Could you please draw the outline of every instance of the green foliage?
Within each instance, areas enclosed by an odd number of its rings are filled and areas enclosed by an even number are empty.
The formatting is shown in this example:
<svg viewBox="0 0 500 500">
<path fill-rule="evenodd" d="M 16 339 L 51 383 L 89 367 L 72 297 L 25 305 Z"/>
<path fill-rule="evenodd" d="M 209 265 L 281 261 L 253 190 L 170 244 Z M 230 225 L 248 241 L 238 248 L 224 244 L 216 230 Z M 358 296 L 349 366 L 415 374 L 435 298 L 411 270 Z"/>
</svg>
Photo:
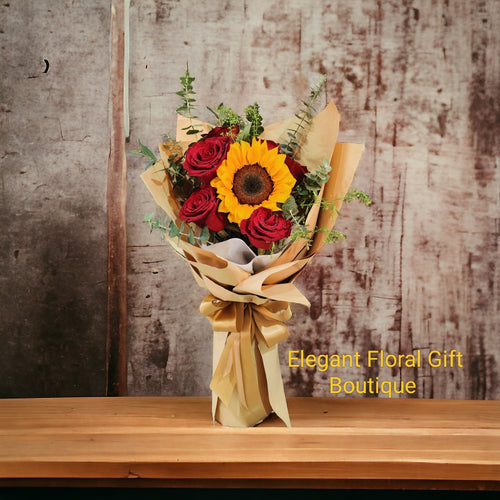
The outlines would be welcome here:
<svg viewBox="0 0 500 500">
<path fill-rule="evenodd" d="M 216 125 L 219 126 L 221 126 L 221 120 L 219 112 L 219 108 L 223 106 L 222 102 L 216 109 L 216 110 L 213 109 L 208 106 L 207 107 L 208 110 L 216 117 L 217 121 Z"/>
<path fill-rule="evenodd" d="M 188 238 L 187 238 L 189 243 L 192 245 L 196 244 L 195 243 L 195 239 L 194 234 L 192 227 L 189 227 Z"/>
<path fill-rule="evenodd" d="M 234 125 L 243 126 L 244 124 L 242 119 L 235 111 L 228 107 L 221 105 L 220 109 L 222 126 L 230 127 Z"/>
<path fill-rule="evenodd" d="M 321 227 L 310 230 L 306 226 L 302 225 L 295 227 L 290 236 L 290 241 L 304 240 L 306 245 L 306 249 L 310 249 L 315 235 L 321 233 L 326 233 L 326 237 L 325 242 L 329 244 L 337 241 L 345 239 L 345 235 L 335 229 L 329 229 L 325 227 Z"/>
<path fill-rule="evenodd" d="M 303 182 L 295 185 L 292 191 L 292 195 L 298 209 L 297 213 L 295 214 L 296 222 L 299 224 L 303 224 L 310 209 L 317 201 L 317 197 L 323 185 L 328 181 L 331 169 L 331 167 L 328 160 L 324 160 L 322 164 L 318 166 L 315 172 L 309 172 L 305 174 Z"/>
<path fill-rule="evenodd" d="M 159 230 L 161 234 L 161 237 L 163 240 L 168 230 L 168 224 L 170 219 L 166 216 L 163 220 L 159 217 L 157 217 L 153 214 L 148 214 L 144 216 L 144 222 L 149 223 L 150 232 L 153 232 L 155 230 Z"/>
<path fill-rule="evenodd" d="M 282 151 L 293 159 L 300 146 L 300 142 L 311 123 L 312 119 L 316 113 L 315 104 L 326 81 L 326 75 L 322 75 L 319 81 L 311 87 L 310 93 L 308 99 L 302 101 L 303 107 L 294 115 L 297 119 L 295 128 L 287 130 L 286 136 L 280 145 Z"/>
<path fill-rule="evenodd" d="M 227 127 L 229 128 L 236 124 L 239 128 L 239 132 L 236 138 L 237 141 L 244 141 L 251 142 L 253 137 L 257 137 L 262 133 L 264 129 L 262 125 L 263 120 L 260 114 L 258 102 L 245 108 L 245 119 L 237 113 L 231 108 L 221 103 L 214 109 L 207 107 L 207 108 L 217 119 L 217 126 Z"/>
<path fill-rule="evenodd" d="M 294 242 L 298 240 L 305 240 L 308 249 L 312 243 L 312 238 L 315 232 L 310 230 L 304 225 L 298 225 L 294 227 L 289 238 L 290 242 Z"/>
<path fill-rule="evenodd" d="M 307 192 L 301 199 L 302 204 L 299 203 L 299 209 L 297 214 L 292 214 L 292 210 L 287 208 L 288 216 L 285 213 L 285 205 L 291 204 L 290 198 L 283 204 L 282 208 L 284 216 L 294 221 L 294 228 L 290 236 L 290 241 L 305 240 L 307 248 L 309 249 L 316 233 L 326 233 L 326 244 L 345 239 L 345 235 L 335 229 L 329 229 L 326 227 L 317 227 L 312 230 L 308 229 L 305 225 L 305 221 L 307 214 L 314 203 L 317 203 L 316 198 L 317 194 L 316 190 L 320 189 L 320 182 L 325 183 L 328 179 L 328 175 L 329 169 L 323 168 L 318 170 L 314 176 L 314 182 L 309 183 L 312 190 L 309 194 L 315 193 L 314 198 L 307 198 Z M 337 207 L 338 202 L 342 201 L 349 202 L 356 200 L 368 205 L 372 204 L 369 196 L 365 193 L 354 188 L 344 196 L 338 199 L 332 201 L 322 200 L 319 202 L 321 209 L 331 211 L 332 217 L 338 215 L 339 211 Z M 326 163 L 323 163 L 323 167 L 326 167 Z"/>
<path fill-rule="evenodd" d="M 217 126 L 230 127 L 234 125 L 238 125 L 240 127 L 244 127 L 244 121 L 239 114 L 229 107 L 226 106 L 222 103 L 220 103 L 215 110 L 209 107 L 206 108 L 215 115 L 217 119 Z"/>
<path fill-rule="evenodd" d="M 332 243 L 335 241 L 341 240 L 345 239 L 345 235 L 342 233 L 332 228 L 328 233 L 326 240 L 326 243 Z"/>
<path fill-rule="evenodd" d="M 248 106 L 245 110 L 245 116 L 248 121 L 250 125 L 249 135 L 250 139 L 254 137 L 258 137 L 264 130 L 262 125 L 263 119 L 259 111 L 259 106 L 257 102 L 252 105 Z"/>
<path fill-rule="evenodd" d="M 186 182 L 193 181 L 188 176 L 186 171 L 183 166 L 184 160 L 184 155 L 175 152 L 168 156 L 168 163 L 165 167 L 168 173 L 171 180 L 173 189 L 184 186 Z"/>
<path fill-rule="evenodd" d="M 321 208 L 332 212 L 332 217 L 339 215 L 339 211 L 337 207 L 338 202 L 345 202 L 349 203 L 354 200 L 359 201 L 364 204 L 368 206 L 372 203 L 370 198 L 365 192 L 354 189 L 347 192 L 345 196 L 332 201 L 328 201 L 324 200 L 321 201 Z"/>
<path fill-rule="evenodd" d="M 284 218 L 289 220 L 294 218 L 299 212 L 299 208 L 294 197 L 290 196 L 280 207 L 282 211 Z"/>
<path fill-rule="evenodd" d="M 202 230 L 198 239 L 199 239 L 200 243 L 208 241 L 210 236 L 210 231 L 208 227 L 206 226 L 204 226 Z"/>
<path fill-rule="evenodd" d="M 309 172 L 305 174 L 303 186 L 309 191 L 317 195 L 324 184 L 328 181 L 331 169 L 329 162 L 325 159 L 321 165 L 319 165 L 315 172 Z"/>
<path fill-rule="evenodd" d="M 188 225 L 188 229 L 186 232 L 186 224 L 184 220 L 178 228 L 174 221 L 170 221 L 168 232 L 170 238 L 180 238 L 183 236 L 187 237 L 187 240 L 190 244 L 195 245 L 197 241 L 200 244 L 209 242 L 210 236 L 210 231 L 208 227 L 204 226 L 199 236 L 196 236 L 192 226 Z"/>
<path fill-rule="evenodd" d="M 249 123 L 244 126 L 240 131 L 236 139 L 236 140 L 240 142 L 242 141 L 251 142 L 251 124 Z"/>
<path fill-rule="evenodd" d="M 344 196 L 343 201 L 344 201 L 348 203 L 354 200 L 355 200 L 359 201 L 368 206 L 372 203 L 371 199 L 370 198 L 367 194 L 362 191 L 358 191 L 357 189 L 354 189 L 350 191 Z"/>
<path fill-rule="evenodd" d="M 210 231 L 208 227 L 204 226 L 199 236 L 195 236 L 193 228 L 189 225 L 186 232 L 186 224 L 184 220 L 179 227 L 167 216 L 163 220 L 159 217 L 157 217 L 153 214 L 149 214 L 144 216 L 144 222 L 149 223 L 150 231 L 159 230 L 163 240 L 167 234 L 171 238 L 186 236 L 189 243 L 194 245 L 196 242 L 203 243 L 208 243 L 210 236 Z"/>
<path fill-rule="evenodd" d="M 189 72 L 188 64 L 186 64 L 186 71 L 184 75 L 180 77 L 182 89 L 175 93 L 182 98 L 182 104 L 175 111 L 190 120 L 190 126 L 183 128 L 189 136 L 200 132 L 199 126 L 192 123 L 193 119 L 198 118 L 192 113 L 195 107 L 194 103 L 196 102 L 195 95 L 196 93 L 193 89 L 192 83 L 194 82 L 195 78 L 190 75 Z"/>
<path fill-rule="evenodd" d="M 158 161 L 156 157 L 152 151 L 139 140 L 138 141 L 140 149 L 141 150 L 138 150 L 130 151 L 131 154 L 142 156 L 149 159 L 148 163 L 146 164 L 145 169 L 146 170 L 152 165 Z"/>
</svg>

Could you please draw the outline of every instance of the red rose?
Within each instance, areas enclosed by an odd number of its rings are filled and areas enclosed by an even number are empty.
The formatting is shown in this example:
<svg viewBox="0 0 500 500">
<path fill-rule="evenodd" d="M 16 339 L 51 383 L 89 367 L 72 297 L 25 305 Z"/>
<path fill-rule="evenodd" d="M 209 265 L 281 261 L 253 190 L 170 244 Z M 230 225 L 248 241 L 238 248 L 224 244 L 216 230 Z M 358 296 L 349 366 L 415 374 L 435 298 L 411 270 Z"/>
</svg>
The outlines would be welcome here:
<svg viewBox="0 0 500 500">
<path fill-rule="evenodd" d="M 203 184 L 209 184 L 212 179 L 216 176 L 216 171 L 222 162 L 226 157 L 231 142 L 228 137 L 219 136 L 205 139 L 192 144 L 187 148 L 184 166 L 190 176 L 199 178 Z"/>
<path fill-rule="evenodd" d="M 206 226 L 212 231 L 217 232 L 223 230 L 228 222 L 226 214 L 218 212 L 218 206 L 221 200 L 217 198 L 215 189 L 211 186 L 203 185 L 191 193 L 184 203 L 179 213 L 179 217 L 187 222 L 193 222 L 202 228 Z"/>
<path fill-rule="evenodd" d="M 207 133 L 201 136 L 205 139 L 213 137 L 217 137 L 224 136 L 229 138 L 232 144 L 239 132 L 239 125 L 235 124 L 229 127 L 223 127 L 219 126 L 215 127 Z"/>
<path fill-rule="evenodd" d="M 298 162 L 287 155 L 286 154 L 286 158 L 285 162 L 288 167 L 290 172 L 298 183 L 302 182 L 304 175 L 308 172 L 307 167 L 303 166 Z M 279 153 L 283 154 L 281 150 L 276 142 L 267 140 L 268 149 L 273 149 L 277 147 L 279 148 Z"/>
<path fill-rule="evenodd" d="M 260 207 L 252 213 L 249 219 L 243 220 L 240 224 L 240 229 L 242 233 L 248 236 L 251 244 L 257 248 L 268 250 L 271 249 L 272 243 L 288 237 L 291 234 L 292 222 L 284 218 L 280 212 L 272 212 L 269 208 Z"/>
</svg>

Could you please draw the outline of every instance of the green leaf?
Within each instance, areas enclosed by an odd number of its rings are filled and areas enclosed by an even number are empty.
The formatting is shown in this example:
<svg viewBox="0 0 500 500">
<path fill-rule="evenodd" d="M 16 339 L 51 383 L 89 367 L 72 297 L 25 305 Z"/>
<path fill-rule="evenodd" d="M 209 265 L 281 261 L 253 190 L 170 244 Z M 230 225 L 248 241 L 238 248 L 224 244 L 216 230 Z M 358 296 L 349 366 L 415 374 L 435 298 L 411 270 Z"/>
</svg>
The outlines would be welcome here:
<svg viewBox="0 0 500 500">
<path fill-rule="evenodd" d="M 156 161 L 156 157 L 155 156 L 149 148 L 140 142 L 140 140 L 138 141 L 141 148 L 141 152 L 146 156 Z"/>
<path fill-rule="evenodd" d="M 220 125 L 220 118 L 218 112 L 214 111 L 214 110 L 207 106 L 207 109 L 216 117 L 218 121 L 218 125 Z"/>
<path fill-rule="evenodd" d="M 244 111 L 245 111 L 245 116 L 251 126 L 249 134 L 250 138 L 258 137 L 262 133 L 264 129 L 262 126 L 263 119 L 261 115 L 259 110 L 259 106 L 256 101 L 254 104 L 246 107 Z"/>
<path fill-rule="evenodd" d="M 179 235 L 180 234 L 180 230 L 176 225 L 174 221 L 172 221 L 170 226 L 169 233 L 169 237 L 173 238 Z"/>
<path fill-rule="evenodd" d="M 342 233 L 334 229 L 331 229 L 328 234 L 326 240 L 327 243 L 332 243 L 335 241 L 337 241 L 345 239 L 345 235 Z"/>
<path fill-rule="evenodd" d="M 201 132 L 201 129 L 202 125 L 200 124 L 192 124 L 186 127 L 184 127 L 180 130 L 195 130 L 194 134 L 195 133 Z M 199 128 L 200 130 L 197 129 Z"/>
<path fill-rule="evenodd" d="M 251 124 L 247 124 L 240 132 L 238 135 L 238 140 L 244 140 L 248 139 L 250 134 L 251 128 Z"/>
<path fill-rule="evenodd" d="M 314 104 L 318 98 L 321 90 L 326 80 L 326 76 L 323 75 L 320 81 L 316 85 L 312 86 L 308 100 L 302 100 L 303 108 L 299 110 L 300 111 L 294 115 L 297 120 L 294 129 L 290 129 L 287 133 L 288 139 L 287 144 L 288 148 L 286 150 L 282 145 L 282 150 L 286 152 L 287 155 L 293 158 L 300 146 L 301 140 L 306 132 L 306 125 L 309 126 L 313 116 L 313 112 L 315 111 Z"/>
<path fill-rule="evenodd" d="M 188 237 L 188 242 L 193 245 L 195 244 L 195 239 L 192 227 L 190 227 Z"/>
<path fill-rule="evenodd" d="M 194 95 L 196 94 L 191 84 L 196 78 L 190 76 L 189 71 L 188 64 L 186 64 L 186 71 L 184 75 L 180 77 L 180 81 L 183 88 L 175 93 L 182 98 L 182 104 L 175 110 L 180 114 L 184 116 L 190 120 L 190 128 L 194 130 L 195 127 L 192 125 L 192 120 L 197 117 L 193 115 L 192 111 L 195 107 L 193 103 L 195 103 Z"/>
<path fill-rule="evenodd" d="M 281 205 L 281 209 L 283 213 L 283 215 L 286 219 L 290 219 L 295 215 L 298 213 L 298 207 L 295 199 L 292 195 Z"/>
<path fill-rule="evenodd" d="M 204 226 L 199 237 L 199 241 L 202 242 L 208 241 L 210 235 L 210 231 L 208 227 L 206 226 Z"/>
<path fill-rule="evenodd" d="M 346 194 L 343 200 L 348 203 L 354 200 L 357 200 L 363 203 L 368 206 L 372 203 L 372 202 L 370 198 L 367 194 L 362 191 L 358 191 L 357 189 L 353 189 Z"/>
</svg>

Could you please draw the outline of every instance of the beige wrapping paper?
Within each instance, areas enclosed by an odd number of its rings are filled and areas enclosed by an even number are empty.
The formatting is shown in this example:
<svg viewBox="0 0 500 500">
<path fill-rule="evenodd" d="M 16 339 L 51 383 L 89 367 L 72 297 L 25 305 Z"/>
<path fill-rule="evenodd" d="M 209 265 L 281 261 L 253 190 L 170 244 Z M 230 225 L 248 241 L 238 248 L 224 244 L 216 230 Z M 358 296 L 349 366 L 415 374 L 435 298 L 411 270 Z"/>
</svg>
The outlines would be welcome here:
<svg viewBox="0 0 500 500">
<path fill-rule="evenodd" d="M 211 321 L 214 332 L 213 350 L 212 405 L 212 417 L 224 425 L 246 427 L 258 424 L 273 412 L 288 426 L 291 426 L 280 369 L 278 344 L 290 334 L 284 324 L 291 316 L 290 302 L 310 306 L 307 299 L 292 283 L 316 253 L 320 252 L 326 237 L 319 232 L 308 249 L 305 241 L 298 241 L 291 244 L 263 270 L 253 274 L 244 270 L 236 264 L 215 254 L 206 248 L 190 244 L 183 238 L 167 238 L 174 249 L 187 262 L 198 285 L 207 289 L 208 294 L 200 306 L 200 311 Z M 336 217 L 329 211 L 320 208 L 319 200 L 324 199 L 334 203 L 338 211 L 341 206 L 341 199 L 348 191 L 363 149 L 362 145 L 336 143 L 339 127 L 340 115 L 331 101 L 313 120 L 296 159 L 312 171 L 327 158 L 332 166 L 330 178 L 321 191 L 317 203 L 310 211 L 306 224 L 312 227 L 317 225 L 332 228 Z M 165 169 L 169 156 L 180 147 L 184 152 L 191 141 L 199 140 L 199 136 L 189 136 L 181 129 L 189 125 L 188 119 L 178 116 L 177 145 L 170 143 L 160 144 L 161 159 L 142 174 L 142 178 L 156 202 L 179 227 L 180 206 L 173 193 L 172 185 Z M 259 138 L 278 141 L 293 124 L 293 119 L 267 126 Z M 211 129 L 210 125 L 199 121 L 204 133 Z M 192 226 L 198 233 L 199 228 Z"/>
</svg>

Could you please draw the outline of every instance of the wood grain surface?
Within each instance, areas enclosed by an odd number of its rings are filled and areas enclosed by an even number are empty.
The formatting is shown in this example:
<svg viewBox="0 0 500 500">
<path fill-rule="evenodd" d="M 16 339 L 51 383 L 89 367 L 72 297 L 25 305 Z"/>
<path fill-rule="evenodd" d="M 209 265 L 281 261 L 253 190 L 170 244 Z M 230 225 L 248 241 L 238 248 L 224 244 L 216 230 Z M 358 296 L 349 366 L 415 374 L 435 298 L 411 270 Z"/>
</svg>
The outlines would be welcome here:
<svg viewBox="0 0 500 500">
<path fill-rule="evenodd" d="M 238 429 L 212 424 L 209 398 L 174 398 L 130 397 L 125 398 L 69 398 L 0 400 L 0 477 L 4 479 L 25 478 L 80 478 L 194 480 L 284 480 L 327 480 L 339 479 L 382 480 L 462 481 L 472 486 L 484 482 L 498 483 L 500 476 L 500 402 L 436 401 L 405 399 L 384 401 L 377 399 L 289 398 L 292 429 L 272 417 L 258 427 Z"/>
<path fill-rule="evenodd" d="M 497 1 L 334 1 L 312 2 L 275 0 L 190 2 L 182 1 L 131 2 L 131 146 L 135 148 L 138 139 L 154 147 L 164 133 L 174 134 L 178 81 L 187 60 L 195 81 L 200 119 L 211 120 L 205 105 L 215 106 L 222 101 L 238 110 L 257 100 L 267 124 L 292 116 L 314 77 L 323 72 L 329 80 L 321 104 L 334 99 L 342 115 L 340 140 L 365 143 L 365 152 L 352 185 L 369 193 L 374 202 L 370 208 L 354 204 L 344 205 L 336 226 L 348 239 L 324 249 L 297 283 L 312 304 L 310 310 L 294 306 L 289 339 L 281 344 L 282 370 L 288 396 L 328 396 L 331 375 L 359 383 L 370 378 L 394 382 L 415 381 L 418 391 L 404 397 L 474 399 L 499 399 L 500 348 L 499 181 L 500 90 L 499 34 L 500 12 Z M 129 392 L 138 395 L 207 395 L 210 370 L 211 331 L 208 323 L 196 311 L 205 291 L 196 288 L 187 268 L 141 221 L 145 213 L 155 212 L 155 204 L 138 178 L 145 162 L 129 157 Z M 389 367 L 380 365 L 342 368 L 321 372 L 313 368 L 291 369 L 285 364 L 288 350 L 302 350 L 307 353 L 358 354 L 364 359 L 370 349 L 398 355 L 457 349 L 464 357 L 463 367 Z"/>
</svg>

